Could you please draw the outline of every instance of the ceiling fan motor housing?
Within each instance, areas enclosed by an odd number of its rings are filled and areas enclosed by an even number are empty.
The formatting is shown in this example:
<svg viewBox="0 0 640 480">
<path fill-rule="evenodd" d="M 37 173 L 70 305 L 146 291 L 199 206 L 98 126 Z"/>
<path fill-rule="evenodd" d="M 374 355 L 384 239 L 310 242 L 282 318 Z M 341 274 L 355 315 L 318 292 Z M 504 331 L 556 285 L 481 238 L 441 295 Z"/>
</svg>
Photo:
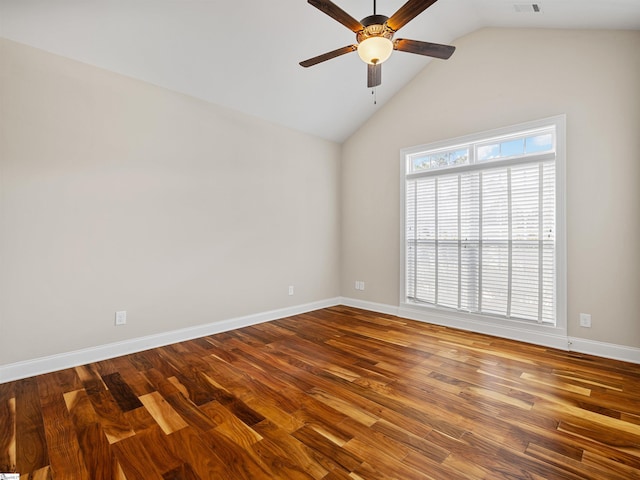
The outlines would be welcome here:
<svg viewBox="0 0 640 480">
<path fill-rule="evenodd" d="M 359 44 L 364 40 L 371 37 L 382 37 L 391 40 L 395 32 L 385 24 L 389 17 L 382 15 L 372 15 L 364 18 L 360 22 L 364 27 L 364 29 L 356 33 L 356 37 Z"/>
</svg>

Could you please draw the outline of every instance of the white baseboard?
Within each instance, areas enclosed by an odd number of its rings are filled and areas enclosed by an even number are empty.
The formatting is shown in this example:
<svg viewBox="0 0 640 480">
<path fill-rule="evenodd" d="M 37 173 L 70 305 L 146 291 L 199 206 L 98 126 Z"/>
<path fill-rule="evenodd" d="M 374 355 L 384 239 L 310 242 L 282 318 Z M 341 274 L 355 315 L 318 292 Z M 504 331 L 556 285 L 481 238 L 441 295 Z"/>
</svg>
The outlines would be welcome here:
<svg viewBox="0 0 640 480">
<path fill-rule="evenodd" d="M 602 342 L 579 338 L 570 337 L 570 350 L 576 352 L 607 358 L 640 364 L 640 349 L 637 348 Z"/>
<path fill-rule="evenodd" d="M 340 304 L 340 298 L 336 297 L 319 301 L 245 316 L 197 326 L 180 329 L 98 346 L 14 363 L 0 366 L 0 383 L 11 381 L 73 367 L 171 344 L 227 331 L 312 311 Z"/>
<path fill-rule="evenodd" d="M 170 344 L 210 335 L 337 305 L 343 305 L 419 321 L 487 334 L 534 344 L 640 364 L 640 349 L 631 347 L 560 335 L 535 332 L 507 326 L 496 326 L 492 324 L 473 323 L 463 320 L 452 320 L 450 316 L 428 315 L 417 310 L 345 297 L 336 297 L 311 303 L 279 309 L 197 326 L 132 339 L 98 346 L 0 366 L 0 383 L 11 381 L 146 350 Z"/>
<path fill-rule="evenodd" d="M 339 297 L 340 304 L 351 307 L 358 308 L 378 313 L 381 313 L 398 316 L 399 307 L 385 304 L 371 302 L 347 297 Z"/>
<path fill-rule="evenodd" d="M 498 325 L 473 321 L 451 315 L 432 313 L 426 313 L 422 310 L 376 303 L 352 298 L 341 297 L 340 302 L 344 305 L 376 312 L 394 315 L 404 318 L 470 331 L 496 336 L 538 345 L 619 360 L 640 364 L 640 349 L 626 346 L 567 336 L 552 329 L 546 332 L 520 328 L 516 325 Z"/>
</svg>

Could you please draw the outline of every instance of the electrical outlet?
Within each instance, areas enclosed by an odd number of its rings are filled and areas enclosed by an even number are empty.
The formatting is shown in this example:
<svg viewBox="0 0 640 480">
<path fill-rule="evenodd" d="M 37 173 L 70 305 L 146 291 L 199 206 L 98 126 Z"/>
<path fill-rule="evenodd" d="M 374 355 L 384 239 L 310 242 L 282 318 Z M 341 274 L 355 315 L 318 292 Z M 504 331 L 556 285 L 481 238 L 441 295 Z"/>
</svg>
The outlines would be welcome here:
<svg viewBox="0 0 640 480">
<path fill-rule="evenodd" d="M 584 313 L 580 313 L 579 320 L 579 324 L 581 327 L 590 328 L 591 326 L 591 315 L 589 314 Z"/>
<path fill-rule="evenodd" d="M 127 312 L 125 311 L 117 311 L 115 314 L 115 325 L 118 326 L 125 325 L 127 322 Z"/>
<path fill-rule="evenodd" d="M 365 283 L 366 282 L 362 281 L 360 283 L 360 290 L 364 291 L 365 289 Z"/>
<path fill-rule="evenodd" d="M 288 289 L 288 295 L 290 296 L 294 295 L 294 286 L 289 286 Z"/>
</svg>

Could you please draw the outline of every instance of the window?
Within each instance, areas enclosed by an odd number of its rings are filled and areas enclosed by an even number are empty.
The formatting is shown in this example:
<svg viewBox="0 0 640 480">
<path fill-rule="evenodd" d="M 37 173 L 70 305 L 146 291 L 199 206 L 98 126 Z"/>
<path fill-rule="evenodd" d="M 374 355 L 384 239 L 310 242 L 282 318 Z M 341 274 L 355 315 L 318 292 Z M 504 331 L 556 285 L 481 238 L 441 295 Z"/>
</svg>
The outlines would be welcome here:
<svg viewBox="0 0 640 480">
<path fill-rule="evenodd" d="M 404 168 L 403 189 L 403 303 L 437 308 L 501 320 L 509 319 L 555 327 L 563 315 L 564 289 L 560 288 L 564 281 L 563 157 L 557 153 L 563 149 L 564 116 L 455 140 L 404 150 L 402 154 Z"/>
</svg>

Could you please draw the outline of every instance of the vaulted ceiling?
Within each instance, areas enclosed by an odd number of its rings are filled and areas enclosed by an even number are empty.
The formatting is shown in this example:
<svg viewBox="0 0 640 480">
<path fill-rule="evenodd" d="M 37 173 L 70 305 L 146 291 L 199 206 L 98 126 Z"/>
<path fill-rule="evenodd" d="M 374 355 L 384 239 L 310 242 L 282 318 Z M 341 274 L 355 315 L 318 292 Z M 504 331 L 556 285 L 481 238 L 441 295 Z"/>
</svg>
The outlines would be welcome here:
<svg viewBox="0 0 640 480">
<path fill-rule="evenodd" d="M 366 84 L 366 67 L 354 52 L 307 69 L 298 66 L 299 61 L 355 42 L 354 33 L 302 0 L 68 0 L 0 0 L 0 36 L 180 92 L 305 132 L 339 142 L 345 140 L 430 61 L 442 61 L 396 51 L 383 66 L 383 84 L 376 89 L 377 106 Z M 598 29 L 640 29 L 640 0 L 439 0 L 401 30 L 401 37 L 438 43 L 454 43 L 457 38 L 483 27 Z M 338 5 L 357 19 L 370 15 L 373 9 L 373 0 L 334 0 Z M 405 0 L 377 0 L 377 12 L 389 16 L 403 4 Z M 539 5 L 540 13 L 532 13 L 531 3 Z"/>
</svg>

